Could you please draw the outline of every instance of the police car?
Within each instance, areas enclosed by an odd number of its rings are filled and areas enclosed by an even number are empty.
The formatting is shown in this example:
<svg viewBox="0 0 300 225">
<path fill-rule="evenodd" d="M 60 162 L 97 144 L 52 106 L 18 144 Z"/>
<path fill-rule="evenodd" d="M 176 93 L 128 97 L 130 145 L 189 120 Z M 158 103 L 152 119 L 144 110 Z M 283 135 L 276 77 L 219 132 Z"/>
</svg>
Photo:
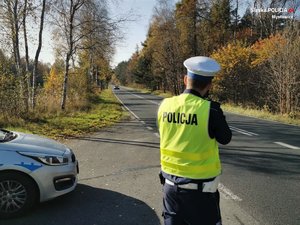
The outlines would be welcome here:
<svg viewBox="0 0 300 225">
<path fill-rule="evenodd" d="M 77 183 L 78 163 L 73 152 L 68 147 L 53 140 L 35 135 L 13 132 L 0 129 L 0 218 L 8 218 L 18 216 L 27 211 L 38 202 L 46 201 L 67 193 L 75 189 Z"/>
</svg>

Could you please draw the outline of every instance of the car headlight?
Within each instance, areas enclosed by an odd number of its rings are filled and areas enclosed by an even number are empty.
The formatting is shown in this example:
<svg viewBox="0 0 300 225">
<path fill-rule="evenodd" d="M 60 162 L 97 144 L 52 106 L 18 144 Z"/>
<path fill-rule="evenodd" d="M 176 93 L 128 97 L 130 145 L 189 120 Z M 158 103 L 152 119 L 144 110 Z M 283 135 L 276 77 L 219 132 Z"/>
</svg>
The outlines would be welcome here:
<svg viewBox="0 0 300 225">
<path fill-rule="evenodd" d="M 51 155 L 38 153 L 26 152 L 17 152 L 20 154 L 24 156 L 26 156 L 36 160 L 44 164 L 52 166 L 57 166 L 64 165 L 68 164 L 69 160 L 68 157 L 61 156 L 55 155 Z"/>
</svg>

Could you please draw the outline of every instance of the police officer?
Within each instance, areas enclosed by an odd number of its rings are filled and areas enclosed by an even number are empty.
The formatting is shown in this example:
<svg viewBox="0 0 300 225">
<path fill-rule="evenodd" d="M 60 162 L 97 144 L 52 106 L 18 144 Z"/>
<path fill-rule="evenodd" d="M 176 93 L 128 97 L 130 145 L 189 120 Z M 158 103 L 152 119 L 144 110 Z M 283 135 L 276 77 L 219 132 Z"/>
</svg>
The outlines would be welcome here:
<svg viewBox="0 0 300 225">
<path fill-rule="evenodd" d="M 217 189 L 221 167 L 219 156 L 218 143 L 225 144 L 230 142 L 232 135 L 224 116 L 219 103 L 207 100 L 206 98 L 211 87 L 212 78 L 220 69 L 220 65 L 214 60 L 208 57 L 199 56 L 187 59 L 183 64 L 187 69 L 187 74 L 184 78 L 184 82 L 186 89 L 181 95 L 164 99 L 159 108 L 158 113 L 158 124 L 160 135 L 161 171 L 160 175 L 161 181 L 164 185 L 163 208 L 164 225 L 221 225 L 221 217 L 219 205 L 219 193 Z"/>
</svg>

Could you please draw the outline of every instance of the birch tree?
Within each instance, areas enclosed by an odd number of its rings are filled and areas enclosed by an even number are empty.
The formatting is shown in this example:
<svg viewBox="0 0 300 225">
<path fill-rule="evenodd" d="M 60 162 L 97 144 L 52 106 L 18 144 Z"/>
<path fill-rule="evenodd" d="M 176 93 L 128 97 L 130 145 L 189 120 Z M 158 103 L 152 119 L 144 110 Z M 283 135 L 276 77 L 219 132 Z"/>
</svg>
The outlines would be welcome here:
<svg viewBox="0 0 300 225">
<path fill-rule="evenodd" d="M 20 33 L 22 22 L 22 16 L 24 8 L 24 4 L 22 4 L 22 2 L 18 0 L 3 0 L 0 4 L 0 17 L 3 31 L 10 41 L 9 42 L 14 60 L 16 69 L 16 73 L 17 77 L 21 77 L 21 66 L 20 47 L 20 43 L 19 41 L 20 37 Z"/>
<path fill-rule="evenodd" d="M 35 55 L 34 60 L 32 75 L 32 84 L 31 103 L 31 107 L 34 108 L 36 103 L 35 99 L 36 95 L 36 85 L 37 69 L 39 58 L 42 46 L 42 40 L 44 25 L 45 12 L 46 4 L 46 0 L 42 0 L 42 5 L 41 9 L 39 29 L 38 40 L 38 44 Z M 25 27 L 25 24 L 24 25 Z"/>
<path fill-rule="evenodd" d="M 112 55 L 113 51 L 113 46 L 114 42 L 118 39 L 117 34 L 118 27 L 116 22 L 109 19 L 108 12 L 105 5 L 101 1 L 95 2 L 91 1 L 84 5 L 81 15 L 81 20 L 85 21 L 81 29 L 81 33 L 83 37 L 79 49 L 81 52 L 85 52 L 88 56 L 88 73 L 89 87 L 93 84 L 98 85 L 99 81 L 99 77 L 97 76 L 101 73 L 99 70 L 105 71 L 108 68 L 100 68 L 105 65 L 104 61 L 109 61 Z"/>
<path fill-rule="evenodd" d="M 15 70 L 14 74 L 17 81 L 18 85 L 15 90 L 18 95 L 20 105 L 19 106 L 19 111 L 28 112 L 28 90 L 25 84 L 26 83 L 24 74 L 22 70 L 20 48 L 20 41 L 22 26 L 23 19 L 23 15 L 26 14 L 24 1 L 18 0 L 4 0 L 0 2 L 0 19 L 2 31 L 4 34 L 4 40 L 6 41 L 5 45 L 11 52 L 13 57 Z"/>
<path fill-rule="evenodd" d="M 35 99 L 36 77 L 39 56 L 42 46 L 42 38 L 44 23 L 44 19 L 46 4 L 46 0 L 35 1 L 31 0 L 5 0 L 0 3 L 0 7 L 2 28 L 5 34 L 10 40 L 8 44 L 10 47 L 14 59 L 16 71 L 15 75 L 20 79 L 21 91 L 20 97 L 24 100 L 25 110 L 28 113 L 28 105 L 30 101 L 33 109 L 35 104 Z M 33 68 L 32 75 L 32 83 L 30 84 L 31 77 L 30 70 L 30 62 L 28 42 L 28 34 L 29 32 L 27 28 L 28 18 L 31 23 L 34 19 L 32 18 L 37 16 L 40 11 L 41 14 L 40 19 L 38 40 L 38 44 L 37 49 L 35 55 Z M 22 68 L 21 56 L 22 50 L 21 52 L 22 31 L 23 33 L 23 41 L 24 49 L 25 67 Z M 38 7 L 40 3 L 41 7 Z M 30 96 L 30 91 L 31 93 L 31 99 Z M 31 18 L 28 17 L 31 15 Z"/>
<path fill-rule="evenodd" d="M 53 23 L 56 27 L 54 32 L 56 37 L 56 43 L 62 43 L 57 45 L 64 56 L 65 66 L 63 89 L 61 103 L 61 109 L 65 110 L 66 106 L 68 86 L 68 78 L 72 65 L 69 64 L 71 59 L 73 62 L 73 68 L 78 60 L 78 53 L 83 50 L 89 50 L 90 69 L 89 72 L 91 81 L 98 79 L 93 74 L 98 74 L 97 69 L 95 57 L 106 57 L 110 60 L 110 55 L 112 51 L 112 44 L 118 39 L 118 35 L 117 31 L 120 24 L 128 20 L 127 17 L 114 20 L 110 19 L 106 10 L 105 9 L 105 0 L 81 0 L 59 1 L 58 0 L 54 3 L 55 7 L 53 19 Z"/>
<path fill-rule="evenodd" d="M 55 1 L 55 10 L 53 18 L 54 25 L 57 26 L 56 32 L 58 36 L 58 41 L 62 41 L 63 45 L 59 46 L 63 49 L 65 56 L 65 68 L 64 75 L 62 96 L 61 103 L 61 109 L 65 111 L 66 104 L 68 81 L 70 69 L 70 60 L 74 55 L 77 49 L 77 45 L 78 45 L 81 38 L 79 31 L 81 21 L 79 19 L 79 11 L 85 2 L 85 0 L 72 0 L 68 1 Z"/>
</svg>

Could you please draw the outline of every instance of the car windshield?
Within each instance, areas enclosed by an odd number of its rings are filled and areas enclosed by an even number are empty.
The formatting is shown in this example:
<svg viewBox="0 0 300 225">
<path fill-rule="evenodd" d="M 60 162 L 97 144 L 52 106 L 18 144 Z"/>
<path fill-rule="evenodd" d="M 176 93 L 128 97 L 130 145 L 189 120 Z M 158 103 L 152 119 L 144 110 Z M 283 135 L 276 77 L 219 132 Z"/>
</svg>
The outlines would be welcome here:
<svg viewBox="0 0 300 225">
<path fill-rule="evenodd" d="M 16 136 L 14 133 L 6 130 L 0 129 L 0 142 L 4 142 L 9 141 L 15 138 Z"/>
</svg>

